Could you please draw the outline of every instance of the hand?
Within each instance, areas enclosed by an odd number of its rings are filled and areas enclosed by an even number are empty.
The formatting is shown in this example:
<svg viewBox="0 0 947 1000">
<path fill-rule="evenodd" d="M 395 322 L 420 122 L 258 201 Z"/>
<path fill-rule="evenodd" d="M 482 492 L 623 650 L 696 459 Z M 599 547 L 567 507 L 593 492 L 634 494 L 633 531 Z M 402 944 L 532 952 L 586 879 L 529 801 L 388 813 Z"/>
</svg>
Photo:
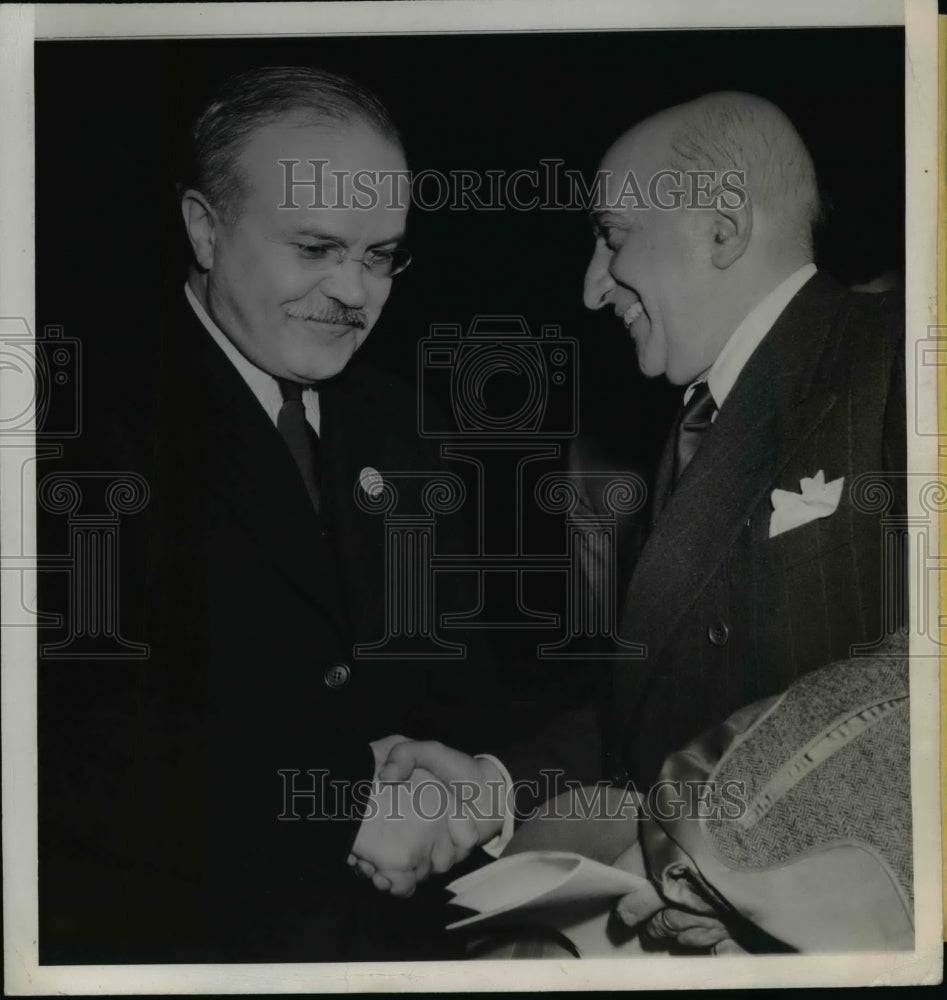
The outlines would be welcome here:
<svg viewBox="0 0 947 1000">
<path fill-rule="evenodd" d="M 715 952 L 722 954 L 728 951 L 743 951 L 730 940 L 730 932 L 722 922 L 710 913 L 701 913 L 679 906 L 669 905 L 650 880 L 637 891 L 621 898 L 616 905 L 616 911 L 620 919 L 630 927 L 640 926 L 640 933 L 653 943 L 665 946 L 673 941 L 684 947 L 698 949 L 713 948 Z M 645 869 L 640 843 L 635 843 L 614 862 L 614 866 L 644 877 Z"/>
<path fill-rule="evenodd" d="M 730 932 L 722 922 L 713 917 L 695 913 L 674 907 L 667 907 L 658 911 L 641 929 L 641 933 L 655 944 L 666 945 L 674 941 L 680 946 L 693 949 L 704 949 L 713 948 L 716 953 L 723 953 L 727 950 L 743 952 L 730 938 Z"/>
<path fill-rule="evenodd" d="M 502 830 L 506 790 L 502 775 L 490 761 L 473 757 L 435 741 L 407 741 L 399 743 L 392 748 L 387 763 L 380 769 L 379 778 L 383 781 L 403 781 L 418 767 L 428 770 L 451 790 L 459 807 L 451 818 L 451 834 L 459 855 L 456 860 L 464 859 L 475 846 L 486 842 Z M 471 841 L 469 821 L 473 823 L 476 838 Z M 467 817 L 466 823 L 461 817 Z"/>
<path fill-rule="evenodd" d="M 409 781 L 377 785 L 351 851 L 360 872 L 369 875 L 376 887 L 398 896 L 411 896 L 417 884 L 433 871 L 447 870 L 456 860 L 454 847 L 448 829 L 448 818 L 452 805 L 450 793 L 431 773 L 419 768 L 414 771 Z"/>
<path fill-rule="evenodd" d="M 372 780 L 377 781 L 379 772 L 386 760 L 391 749 L 398 743 L 407 741 L 407 737 L 394 734 L 369 743 L 374 759 L 374 768 Z M 357 870 L 360 874 L 367 878 L 372 878 L 375 874 L 375 867 L 370 862 L 357 858 L 355 854 L 350 852 L 347 858 L 347 864 Z"/>
<path fill-rule="evenodd" d="M 393 734 L 381 739 L 374 741 L 369 744 L 373 754 L 375 765 L 373 779 L 377 780 L 380 771 L 387 760 L 392 748 L 398 744 L 404 742 L 410 742 L 409 738 L 401 735 Z"/>
</svg>

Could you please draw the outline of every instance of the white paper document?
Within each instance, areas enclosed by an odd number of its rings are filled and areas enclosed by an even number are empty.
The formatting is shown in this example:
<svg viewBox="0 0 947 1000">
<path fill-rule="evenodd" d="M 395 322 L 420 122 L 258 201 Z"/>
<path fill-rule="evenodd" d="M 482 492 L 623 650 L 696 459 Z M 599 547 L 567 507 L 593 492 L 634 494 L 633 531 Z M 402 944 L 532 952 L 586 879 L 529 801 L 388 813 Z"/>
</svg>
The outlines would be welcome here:
<svg viewBox="0 0 947 1000">
<path fill-rule="evenodd" d="M 620 935 L 621 940 L 614 940 L 606 931 L 609 915 L 615 902 L 623 896 L 641 889 L 647 880 L 638 875 L 600 863 L 572 852 L 528 851 L 499 860 L 452 882 L 446 889 L 455 894 L 451 904 L 477 911 L 475 915 L 450 923 L 447 929 L 459 929 L 482 923 L 518 923 L 552 927 L 569 937 L 582 956 L 610 954 L 621 944 L 623 951 L 638 950 L 636 942 L 629 942 L 630 933 Z"/>
</svg>

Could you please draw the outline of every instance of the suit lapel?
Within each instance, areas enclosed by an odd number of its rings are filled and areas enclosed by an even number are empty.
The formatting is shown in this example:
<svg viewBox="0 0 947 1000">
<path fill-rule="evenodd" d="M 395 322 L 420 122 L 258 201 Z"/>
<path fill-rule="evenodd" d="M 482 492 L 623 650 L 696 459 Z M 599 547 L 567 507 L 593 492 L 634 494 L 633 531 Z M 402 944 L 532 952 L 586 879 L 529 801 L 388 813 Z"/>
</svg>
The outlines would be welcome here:
<svg viewBox="0 0 947 1000">
<path fill-rule="evenodd" d="M 670 492 L 673 475 L 675 448 L 675 437 L 677 424 L 680 418 L 680 408 L 667 438 L 664 449 L 655 473 L 649 521 L 651 529 L 653 530 L 667 502 Z"/>
<path fill-rule="evenodd" d="M 200 383 L 194 386 L 193 412 L 199 415 L 195 433 L 200 429 L 204 449 L 203 466 L 207 490 L 229 508 L 256 543 L 256 554 L 268 561 L 312 602 L 328 613 L 345 634 L 346 621 L 337 583 L 335 568 L 322 533 L 320 520 L 315 514 L 290 453 L 278 431 L 244 381 L 194 316 L 185 331 L 191 338 L 190 357 L 199 356 Z"/>
<path fill-rule="evenodd" d="M 789 305 L 745 367 L 714 424 L 676 488 L 657 517 L 625 597 L 621 630 L 624 638 L 647 644 L 648 661 L 624 672 L 636 674 L 633 687 L 639 689 L 677 624 L 721 565 L 750 516 L 774 486 L 778 473 L 833 407 L 835 399 L 829 378 L 819 378 L 830 366 L 833 349 L 830 325 L 843 293 L 832 279 L 817 274 Z"/>
<path fill-rule="evenodd" d="M 377 400 L 363 400 L 360 365 L 354 360 L 348 369 L 327 384 L 320 392 L 320 434 L 322 449 L 323 510 L 334 526 L 336 544 L 345 558 L 339 560 L 339 593 L 344 596 L 350 615 L 353 642 L 370 642 L 381 638 L 385 586 L 384 515 L 368 514 L 358 508 L 355 495 L 362 467 L 388 468 L 387 456 L 379 452 L 379 442 L 386 437 L 375 426 L 366 444 L 366 415 L 371 428 L 371 415 L 377 411 Z"/>
<path fill-rule="evenodd" d="M 422 508 L 417 494 L 422 486 L 401 480 L 397 486 L 398 498 L 394 512 L 368 512 L 360 507 L 362 474 L 366 469 L 395 474 L 415 468 L 418 450 L 413 408 L 414 397 L 406 399 L 411 408 L 394 414 L 387 398 L 393 393 L 390 379 L 363 358 L 356 357 L 343 372 L 325 384 L 320 393 L 323 489 L 324 508 L 333 526 L 337 545 L 344 558 L 340 562 L 340 580 L 350 617 L 355 642 L 374 642 L 384 637 L 388 563 L 387 525 L 389 514 L 402 515 Z M 425 471 L 435 472 L 436 462 L 425 465 Z"/>
</svg>

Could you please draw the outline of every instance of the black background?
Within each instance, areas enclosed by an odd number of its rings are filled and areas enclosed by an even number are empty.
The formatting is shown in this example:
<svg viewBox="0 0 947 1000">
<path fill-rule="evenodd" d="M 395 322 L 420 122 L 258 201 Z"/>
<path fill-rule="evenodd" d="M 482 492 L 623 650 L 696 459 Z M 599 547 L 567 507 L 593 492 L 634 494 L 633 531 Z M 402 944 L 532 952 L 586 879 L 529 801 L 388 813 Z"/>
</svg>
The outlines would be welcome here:
<svg viewBox="0 0 947 1000">
<path fill-rule="evenodd" d="M 661 108 L 718 89 L 743 89 L 771 99 L 791 116 L 814 156 L 827 216 L 817 240 L 817 263 L 847 283 L 903 268 L 904 170 L 902 28 L 504 34 L 225 40 L 46 41 L 36 45 L 37 317 L 39 328 L 58 323 L 66 336 L 82 342 L 82 440 L 65 442 L 62 464 L 68 471 L 94 461 L 98 435 L 108 434 L 108 401 L 118 382 L 143 380 L 156 361 L 160 303 L 182 286 L 188 254 L 174 192 L 188 122 L 216 85 L 232 72 L 260 64 L 311 64 L 354 76 L 381 96 L 401 130 L 412 170 L 537 170 L 545 157 L 590 176 L 609 144 L 636 121 Z M 418 342 L 435 322 L 467 325 L 476 314 L 521 314 L 534 331 L 551 323 L 579 342 L 578 386 L 580 427 L 603 440 L 616 461 L 649 475 L 681 396 L 662 379 L 646 380 L 638 373 L 633 345 L 610 310 L 590 314 L 581 304 L 583 275 L 594 241 L 582 210 L 410 212 L 408 238 L 415 262 L 396 282 L 383 315 L 363 350 L 368 357 L 409 378 L 415 375 Z M 500 634 L 498 650 L 519 666 L 513 672 L 526 691 L 533 682 L 535 642 L 558 638 L 528 630 Z M 561 552 L 563 525 L 532 513 L 527 526 L 535 551 Z M 533 575 L 528 599 L 534 608 L 552 610 L 564 599 L 560 577 Z M 67 544 L 65 518 L 43 518 L 40 541 L 53 553 Z M 504 413 L 518 388 L 499 376 L 486 387 Z M 487 529 L 509 534 L 510 508 L 501 504 L 486 512 Z M 541 685 L 569 701 L 571 685 Z M 50 582 L 42 590 L 57 605 Z"/>
<path fill-rule="evenodd" d="M 634 122 L 656 110 L 716 89 L 741 89 L 770 98 L 790 115 L 814 155 L 827 215 L 817 241 L 817 263 L 845 282 L 862 281 L 903 266 L 904 172 L 904 33 L 900 28 L 431 35 L 289 39 L 82 41 L 43 42 L 36 45 L 37 313 L 39 329 L 54 323 L 82 344 L 83 433 L 81 442 L 65 442 L 63 464 L 68 470 L 94 459 L 97 436 L 108 433 L 108 402 L 117 382 L 143 380 L 156 361 L 159 305 L 182 286 L 188 254 L 174 191 L 188 121 L 223 77 L 249 66 L 300 62 L 353 75 L 381 96 L 402 131 L 412 170 L 537 170 L 542 159 L 557 159 L 590 177 L 607 147 Z M 662 379 L 646 380 L 638 373 L 633 344 L 610 310 L 590 314 L 581 304 L 583 274 L 594 242 L 584 211 L 428 211 L 413 209 L 407 237 L 415 262 L 396 282 L 383 315 L 363 350 L 367 356 L 406 377 L 415 375 L 418 342 L 435 322 L 467 325 L 476 314 L 522 314 L 535 334 L 548 323 L 579 342 L 578 386 L 580 427 L 600 438 L 617 461 L 649 475 L 681 396 Z M 532 512 L 529 528 L 541 551 L 562 552 L 561 526 Z M 537 636 L 526 631 L 501 636 L 515 660 L 532 661 Z M 520 387 L 498 375 L 487 384 L 488 398 L 506 413 Z M 563 600 L 536 576 L 530 601 L 538 607 Z M 499 505 L 487 512 L 487 529 L 509 532 L 509 508 Z M 50 524 L 49 552 L 63 549 L 65 524 Z M 570 414 L 551 414 L 560 425 Z"/>
<path fill-rule="evenodd" d="M 37 315 L 40 327 L 53 322 L 84 343 L 87 399 L 151 361 L 155 347 L 148 328 L 154 304 L 166 285 L 182 282 L 186 252 L 173 190 L 182 136 L 192 112 L 221 78 L 253 64 L 305 63 L 345 72 L 378 92 L 404 134 L 411 169 L 536 169 L 541 158 L 557 158 L 589 174 L 618 134 L 652 111 L 715 89 L 745 89 L 773 100 L 791 116 L 813 154 L 828 212 L 818 243 L 818 264 L 848 283 L 903 266 L 903 30 L 895 28 L 670 32 L 549 33 L 313 39 L 48 42 L 37 44 Z M 521 313 L 533 329 L 550 322 L 581 342 L 582 425 L 611 434 L 619 450 L 652 462 L 672 405 L 663 380 L 647 382 L 637 374 L 633 348 L 613 315 L 588 314 L 581 305 L 582 277 L 593 242 L 582 211 L 430 212 L 414 209 L 409 222 L 409 243 L 416 261 L 400 278 L 366 351 L 405 375 L 414 372 L 417 341 L 434 321 L 467 324 L 475 314 Z"/>
<path fill-rule="evenodd" d="M 95 462 L 97 435 L 108 432 L 109 399 L 118 383 L 145 382 L 158 354 L 161 305 L 183 282 L 188 256 L 174 190 L 185 126 L 215 85 L 232 72 L 255 65 L 308 63 L 354 76 L 381 96 L 402 132 L 412 170 L 536 170 L 544 157 L 591 175 L 607 147 L 627 128 L 651 112 L 716 89 L 744 89 L 771 99 L 789 114 L 813 154 L 828 213 L 817 241 L 817 264 L 847 283 L 903 268 L 904 182 L 904 34 L 900 28 L 669 32 L 637 32 L 170 41 L 43 42 L 36 45 L 36 314 L 39 331 L 54 323 L 82 345 L 82 436 L 64 440 L 61 460 L 40 463 L 39 477 L 57 467 L 73 472 Z M 467 325 L 476 314 L 518 314 L 536 331 L 551 323 L 579 342 L 580 426 L 607 439 L 613 453 L 647 475 L 659 452 L 681 393 L 638 374 L 633 346 L 610 310 L 592 314 L 582 307 L 582 277 L 594 243 L 583 211 L 414 211 L 410 214 L 408 242 L 416 261 L 396 282 L 391 298 L 364 352 L 406 378 L 415 375 L 418 342 L 435 322 Z M 572 701 L 575 663 L 553 681 L 532 656 L 536 641 L 557 638 L 523 631 L 501 635 L 497 651 L 511 667 L 512 721 L 524 736 L 527 704 L 537 725 L 546 713 L 536 688 L 550 701 Z M 66 517 L 40 516 L 39 551 L 52 554 L 69 548 Z M 50 574 L 40 581 L 43 610 L 64 611 L 63 581 Z M 562 594 L 531 594 L 533 607 L 555 606 Z M 69 400 L 52 399 L 47 437 Z M 487 512 L 499 527 L 510 520 L 509 507 Z M 540 522 L 539 543 L 561 552 L 561 539 L 545 536 Z M 40 719 L 41 740 L 55 729 Z"/>
</svg>

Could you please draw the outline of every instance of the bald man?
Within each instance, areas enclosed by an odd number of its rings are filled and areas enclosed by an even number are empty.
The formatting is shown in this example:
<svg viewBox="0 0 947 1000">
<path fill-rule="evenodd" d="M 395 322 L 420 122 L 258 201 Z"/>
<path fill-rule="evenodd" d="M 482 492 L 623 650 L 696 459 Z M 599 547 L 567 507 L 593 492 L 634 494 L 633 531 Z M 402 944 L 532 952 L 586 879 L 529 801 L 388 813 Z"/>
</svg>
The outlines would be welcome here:
<svg viewBox="0 0 947 1000">
<path fill-rule="evenodd" d="M 812 235 L 820 204 L 812 161 L 794 126 L 776 106 L 751 94 L 717 93 L 664 111 L 630 129 L 603 158 L 607 198 L 593 214 L 597 242 L 585 277 L 584 302 L 589 309 L 612 308 L 633 339 L 642 371 L 682 387 L 682 409 L 670 436 L 652 489 L 651 528 L 624 599 L 621 634 L 647 647 L 646 660 L 616 667 L 608 707 L 606 762 L 609 777 L 646 786 L 667 754 L 741 706 L 784 689 L 799 675 L 850 655 L 851 646 L 875 641 L 900 610 L 886 584 L 880 511 L 856 487 L 859 475 L 888 475 L 897 506 L 906 462 L 902 302 L 898 296 L 850 293 L 813 264 Z M 629 169 L 640 179 L 665 169 L 709 172 L 716 197 L 712 207 L 636 208 L 622 204 L 615 186 Z M 741 196 L 726 190 L 728 170 L 743 178 Z"/>
<path fill-rule="evenodd" d="M 620 635 L 646 649 L 643 660 L 616 660 L 601 702 L 552 721 L 546 733 L 501 755 L 522 813 L 539 799 L 527 784 L 547 768 L 581 775 L 590 754 L 599 754 L 604 777 L 647 791 L 666 757 L 744 706 L 785 690 L 798 676 L 850 656 L 855 645 L 875 643 L 901 616 L 897 569 L 884 561 L 882 515 L 900 510 L 906 455 L 902 301 L 896 296 L 852 293 L 814 266 L 812 236 L 820 201 L 811 158 L 795 128 L 777 107 L 753 95 L 721 92 L 664 111 L 629 129 L 608 151 L 600 167 L 604 181 L 593 213 L 596 241 L 583 289 L 588 309 L 611 308 L 635 342 L 640 369 L 682 388 L 682 408 L 667 441 L 651 493 L 651 525 L 623 600 Z M 438 744 L 404 743 L 394 748 L 382 776 L 396 778 L 424 765 L 444 780 L 482 781 L 483 764 Z M 873 504 L 860 476 L 889 476 L 885 502 Z M 500 819 L 480 823 L 482 840 L 501 831 Z M 690 197 L 686 185 L 699 171 L 702 196 Z M 576 449 L 587 455 L 596 451 L 580 439 Z M 630 434 L 653 433 L 645 426 L 627 428 Z"/>
</svg>

